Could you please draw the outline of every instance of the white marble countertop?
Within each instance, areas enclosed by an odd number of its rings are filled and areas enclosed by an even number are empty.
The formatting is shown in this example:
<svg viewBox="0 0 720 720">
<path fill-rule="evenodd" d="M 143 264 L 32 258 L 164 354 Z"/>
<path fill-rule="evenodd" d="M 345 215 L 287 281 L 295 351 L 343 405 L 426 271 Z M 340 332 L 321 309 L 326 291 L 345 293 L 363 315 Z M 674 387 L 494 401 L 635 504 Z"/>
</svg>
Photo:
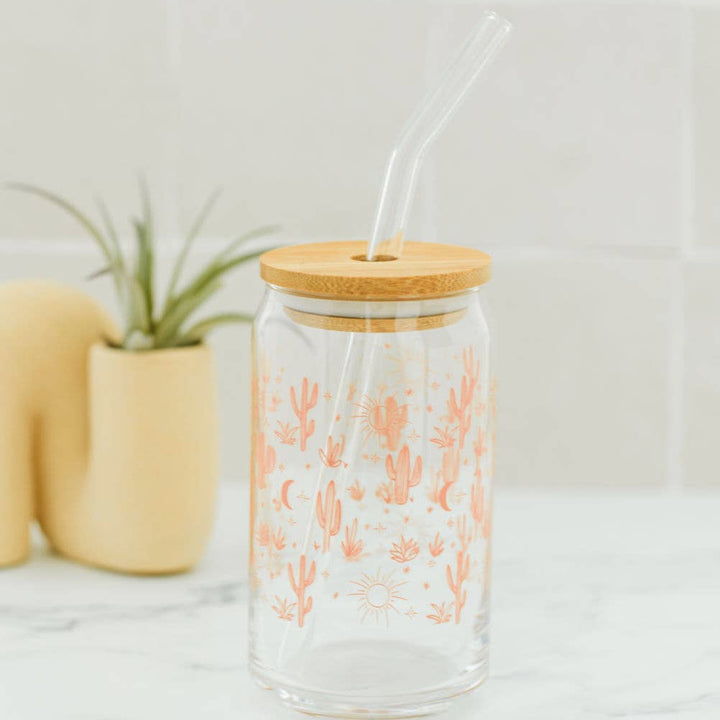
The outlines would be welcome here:
<svg viewBox="0 0 720 720">
<path fill-rule="evenodd" d="M 667 496 L 515 491 L 499 493 L 496 500 L 491 675 L 486 685 L 439 717 L 456 720 L 485 717 L 494 720 L 591 720 L 613 718 L 647 720 L 720 719 L 720 495 L 671 497 Z M 5 720 L 230 720 L 299 718 L 253 684 L 246 669 L 246 484 L 228 483 L 223 486 L 216 534 L 203 564 L 192 574 L 162 578 L 132 578 L 89 569 L 55 557 L 39 546 L 30 564 L 0 571 L 0 719 Z"/>
</svg>

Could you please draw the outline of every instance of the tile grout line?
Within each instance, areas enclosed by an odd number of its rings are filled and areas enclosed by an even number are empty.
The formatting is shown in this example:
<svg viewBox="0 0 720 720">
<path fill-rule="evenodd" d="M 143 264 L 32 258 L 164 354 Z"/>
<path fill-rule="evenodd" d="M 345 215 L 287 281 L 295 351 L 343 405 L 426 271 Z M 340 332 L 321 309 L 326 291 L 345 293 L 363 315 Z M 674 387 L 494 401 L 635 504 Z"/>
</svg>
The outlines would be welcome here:
<svg viewBox="0 0 720 720">
<path fill-rule="evenodd" d="M 694 15 L 692 9 L 686 11 L 686 50 L 684 88 L 686 93 L 682 104 L 681 167 L 682 186 L 681 195 L 682 224 L 680 242 L 680 255 L 674 262 L 671 295 L 671 313 L 669 325 L 668 369 L 668 400 L 666 461 L 667 465 L 666 490 L 672 495 L 681 493 L 685 485 L 684 449 L 685 431 L 685 348 L 686 337 L 685 316 L 685 265 L 692 258 L 696 232 L 695 219 L 695 145 L 694 128 L 695 116 L 694 93 Z"/>
<path fill-rule="evenodd" d="M 493 258 L 505 262 L 552 262 L 560 260 L 575 261 L 610 261 L 619 259 L 643 261 L 668 261 L 681 263 L 696 262 L 720 264 L 720 248 L 670 247 L 660 247 L 628 245 L 582 247 L 558 246 L 534 246 L 502 247 L 495 245 L 486 245 L 481 248 L 492 254 Z M 78 240 L 67 237 L 38 236 L 31 238 L 11 237 L 0 237 L 0 255 L 26 254 L 35 255 L 95 255 L 96 251 L 90 240 Z M 216 251 L 225 246 L 228 238 L 215 235 L 202 238 L 197 247 L 198 253 Z M 169 250 L 177 250 L 181 245 L 183 237 L 171 233 L 160 233 L 160 253 Z M 315 236 L 311 237 L 293 236 L 293 243 L 317 242 L 336 238 Z M 431 211 L 427 220 L 429 229 L 433 229 L 433 216 Z"/>
</svg>

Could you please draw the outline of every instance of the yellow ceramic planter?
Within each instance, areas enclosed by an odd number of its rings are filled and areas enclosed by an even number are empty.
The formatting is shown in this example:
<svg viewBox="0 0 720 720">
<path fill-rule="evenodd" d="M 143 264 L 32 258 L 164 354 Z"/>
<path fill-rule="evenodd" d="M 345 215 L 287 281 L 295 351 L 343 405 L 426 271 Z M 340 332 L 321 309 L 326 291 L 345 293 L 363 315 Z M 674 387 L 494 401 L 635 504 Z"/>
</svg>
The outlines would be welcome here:
<svg viewBox="0 0 720 720">
<path fill-rule="evenodd" d="M 93 301 L 76 291 L 50 283 L 12 283 L 0 288 L 0 478 L 0 565 L 20 562 L 27 556 L 29 523 L 35 515 L 48 539 L 59 552 L 80 561 L 119 571 L 137 573 L 167 573 L 188 569 L 199 560 L 211 532 L 215 497 L 216 471 L 216 398 L 212 354 L 206 346 L 134 353 L 110 348 L 102 340 L 115 335 L 112 323 Z"/>
</svg>

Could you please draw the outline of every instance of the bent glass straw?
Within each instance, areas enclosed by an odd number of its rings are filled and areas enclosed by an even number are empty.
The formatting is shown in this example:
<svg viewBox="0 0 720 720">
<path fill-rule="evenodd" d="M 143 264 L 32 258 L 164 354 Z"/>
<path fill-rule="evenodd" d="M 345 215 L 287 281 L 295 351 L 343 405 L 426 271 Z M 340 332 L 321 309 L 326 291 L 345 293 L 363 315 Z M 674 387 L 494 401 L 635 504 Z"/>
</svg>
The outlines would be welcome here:
<svg viewBox="0 0 720 720">
<path fill-rule="evenodd" d="M 493 12 L 486 11 L 479 25 L 470 35 L 455 58 L 448 66 L 435 89 L 427 94 L 410 118 L 400 134 L 388 161 L 377 209 L 372 237 L 368 245 L 366 260 L 398 258 L 401 254 L 403 241 L 419 170 L 426 150 L 440 133 L 475 81 L 488 66 L 503 46 L 512 27 L 510 23 Z"/>
<path fill-rule="evenodd" d="M 429 93 L 415 111 L 401 133 L 388 162 L 375 222 L 375 227 L 366 255 L 367 261 L 386 255 L 400 257 L 404 232 L 418 173 L 424 153 L 457 108 L 473 83 L 502 47 L 512 26 L 497 14 L 487 11 L 479 25 L 465 42 L 457 56 L 444 73 L 434 92 Z M 378 347 L 378 337 L 372 334 L 363 334 L 365 348 L 359 348 L 358 333 L 352 332 L 349 338 L 335 396 L 336 407 L 332 417 L 339 417 L 339 399 L 345 397 L 350 375 L 349 368 L 354 360 L 361 360 L 363 369 L 360 384 L 361 395 L 367 393 Z M 278 649 L 277 662 L 280 666 L 286 657 L 289 627 L 288 623 Z M 347 451 L 351 467 L 357 451 L 357 429 L 352 429 Z M 310 545 L 313 516 L 311 511 L 302 547 L 302 553 L 307 554 Z M 300 646 L 308 646 L 313 636 L 316 612 L 309 617 L 308 630 Z M 325 482 L 325 467 L 321 465 L 311 497 L 315 497 Z M 344 492 L 347 481 L 348 470 L 340 470 L 337 480 L 340 494 Z M 329 430 L 330 437 L 336 435 L 336 420 L 332 419 Z M 324 556 L 322 562 L 327 565 L 328 558 Z M 319 568 L 318 575 L 323 578 Z"/>
</svg>

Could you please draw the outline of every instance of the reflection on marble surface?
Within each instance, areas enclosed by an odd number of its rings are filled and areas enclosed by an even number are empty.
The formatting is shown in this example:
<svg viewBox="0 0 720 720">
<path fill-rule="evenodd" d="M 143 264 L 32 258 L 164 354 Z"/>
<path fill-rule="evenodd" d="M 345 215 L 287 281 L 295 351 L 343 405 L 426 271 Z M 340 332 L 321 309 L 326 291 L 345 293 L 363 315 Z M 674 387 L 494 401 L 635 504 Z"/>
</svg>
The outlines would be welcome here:
<svg viewBox="0 0 720 720">
<path fill-rule="evenodd" d="M 720 717 L 720 495 L 676 497 L 645 495 L 513 491 L 499 494 L 496 504 L 491 679 L 480 691 L 460 701 L 441 718 L 457 720 L 486 717 L 492 720 L 589 720 L 619 718 L 643 720 L 716 719 Z M 226 483 L 223 488 L 217 532 L 203 565 L 189 575 L 161 578 L 125 577 L 74 565 L 38 547 L 30 564 L 0 571 L 0 719 L 5 720 L 111 720 L 299 718 L 277 704 L 272 696 L 256 687 L 246 672 L 246 485 Z"/>
</svg>

